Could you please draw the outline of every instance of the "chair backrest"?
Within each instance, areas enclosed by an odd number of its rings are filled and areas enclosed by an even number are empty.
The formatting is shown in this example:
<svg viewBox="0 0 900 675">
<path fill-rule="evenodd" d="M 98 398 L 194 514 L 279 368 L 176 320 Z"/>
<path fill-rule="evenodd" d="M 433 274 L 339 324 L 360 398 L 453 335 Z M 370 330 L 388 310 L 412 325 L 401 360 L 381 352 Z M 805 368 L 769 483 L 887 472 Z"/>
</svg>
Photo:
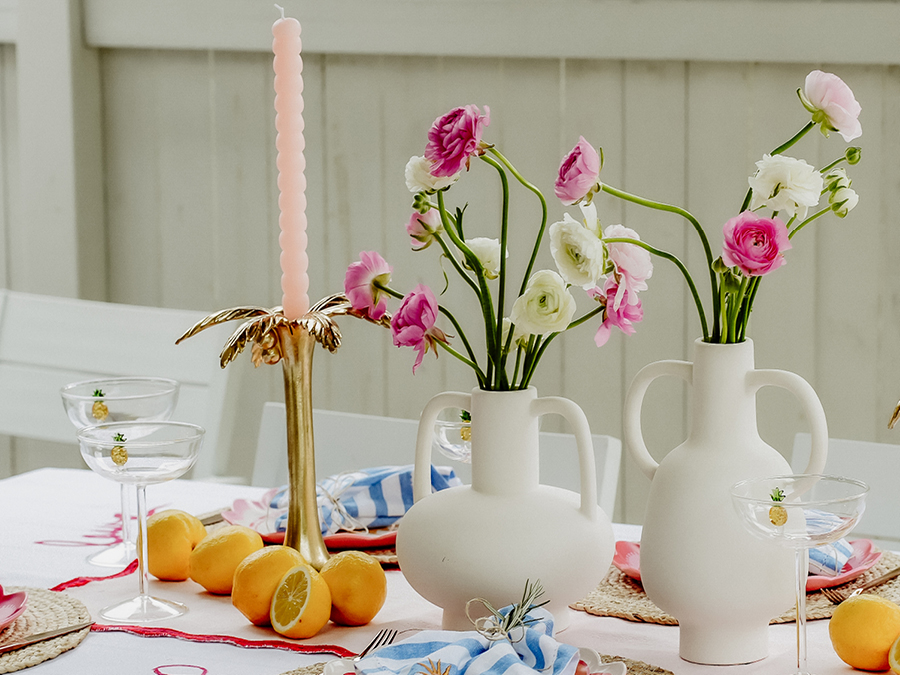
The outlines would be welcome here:
<svg viewBox="0 0 900 675">
<path fill-rule="evenodd" d="M 207 430 L 203 448 L 192 475 L 196 478 L 209 478 L 217 472 L 217 454 L 220 450 L 223 426 L 232 416 L 227 414 L 228 372 L 220 368 L 217 357 L 228 334 L 217 327 L 210 329 L 176 347 L 175 340 L 206 314 L 200 312 L 118 304 L 30 294 L 0 289 L 0 435 L 75 444 L 75 430 L 64 412 L 59 389 L 70 382 L 109 376 L 159 376 L 177 380 L 181 384 L 178 402 L 172 419 L 197 423 Z"/>
<path fill-rule="evenodd" d="M 883 548 L 894 550 L 900 548 L 900 501 L 897 496 L 897 478 L 900 474 L 900 445 L 863 441 L 830 438 L 825 473 L 861 480 L 871 486 L 866 501 L 866 509 L 859 523 L 850 534 L 850 538 L 867 538 L 875 540 Z M 803 471 L 810 454 L 811 438 L 809 433 L 798 433 L 795 438 L 791 463 L 793 471 Z"/>
<path fill-rule="evenodd" d="M 414 463 L 418 421 L 313 409 L 317 480 L 342 472 L 382 465 Z M 284 403 L 266 402 L 263 408 L 253 473 L 251 484 L 255 486 L 279 486 L 287 483 L 286 420 Z M 542 483 L 579 491 L 578 460 L 574 435 L 540 432 Z M 612 518 L 615 504 L 622 450 L 621 440 L 595 434 L 592 438 L 597 461 L 598 504 Z M 465 483 L 471 480 L 471 467 L 436 454 L 433 462 L 451 465 Z"/>
</svg>

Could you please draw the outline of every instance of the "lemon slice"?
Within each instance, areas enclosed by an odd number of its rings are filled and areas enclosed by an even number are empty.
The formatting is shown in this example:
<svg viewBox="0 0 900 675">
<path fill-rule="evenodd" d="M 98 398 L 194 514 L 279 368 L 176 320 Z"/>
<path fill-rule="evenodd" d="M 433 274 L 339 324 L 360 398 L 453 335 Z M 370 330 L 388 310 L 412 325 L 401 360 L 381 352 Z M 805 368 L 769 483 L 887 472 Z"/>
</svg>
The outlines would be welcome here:
<svg viewBox="0 0 900 675">
<path fill-rule="evenodd" d="M 328 585 L 318 572 L 305 563 L 292 568 L 283 576 L 274 593 L 270 610 L 270 618 L 272 626 L 279 634 L 292 638 L 307 638 L 316 635 L 328 621 L 331 611 L 331 597 Z"/>
<path fill-rule="evenodd" d="M 896 674 L 900 674 L 900 637 L 899 635 L 892 645 L 889 652 L 889 663 L 892 673 Z"/>
</svg>

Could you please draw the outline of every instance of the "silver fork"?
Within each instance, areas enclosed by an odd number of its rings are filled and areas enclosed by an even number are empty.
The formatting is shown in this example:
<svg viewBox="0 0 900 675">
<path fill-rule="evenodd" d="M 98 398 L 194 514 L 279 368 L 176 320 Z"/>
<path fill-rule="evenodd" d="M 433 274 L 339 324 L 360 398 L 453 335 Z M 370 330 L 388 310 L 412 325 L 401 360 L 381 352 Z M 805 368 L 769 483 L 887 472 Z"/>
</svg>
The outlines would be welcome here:
<svg viewBox="0 0 900 675">
<path fill-rule="evenodd" d="M 900 566 L 883 575 L 862 585 L 851 592 L 846 589 L 840 590 L 833 588 L 825 588 L 821 589 L 822 594 L 833 604 L 838 604 L 850 598 L 861 594 L 865 591 L 877 586 L 900 575 Z"/>
<path fill-rule="evenodd" d="M 375 636 L 369 644 L 357 655 L 347 660 L 354 661 L 358 661 L 373 651 L 381 647 L 389 645 L 395 640 L 398 634 L 398 630 L 388 629 L 381 629 Z"/>
</svg>

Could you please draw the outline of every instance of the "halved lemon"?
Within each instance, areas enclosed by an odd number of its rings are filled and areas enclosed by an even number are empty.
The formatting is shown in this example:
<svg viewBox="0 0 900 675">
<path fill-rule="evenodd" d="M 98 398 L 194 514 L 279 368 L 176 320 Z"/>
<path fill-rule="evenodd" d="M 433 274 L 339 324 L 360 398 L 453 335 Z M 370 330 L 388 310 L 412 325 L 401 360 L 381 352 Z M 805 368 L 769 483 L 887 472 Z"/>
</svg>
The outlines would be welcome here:
<svg viewBox="0 0 900 675">
<path fill-rule="evenodd" d="M 889 657 L 889 665 L 893 674 L 900 675 L 900 636 L 893 642 L 888 655 Z"/>
<path fill-rule="evenodd" d="M 331 611 L 331 597 L 328 585 L 318 572 L 309 565 L 301 564 L 292 568 L 283 576 L 274 593 L 270 610 L 271 623 L 276 632 L 290 638 L 308 638 L 316 635 L 328 621 Z"/>
</svg>

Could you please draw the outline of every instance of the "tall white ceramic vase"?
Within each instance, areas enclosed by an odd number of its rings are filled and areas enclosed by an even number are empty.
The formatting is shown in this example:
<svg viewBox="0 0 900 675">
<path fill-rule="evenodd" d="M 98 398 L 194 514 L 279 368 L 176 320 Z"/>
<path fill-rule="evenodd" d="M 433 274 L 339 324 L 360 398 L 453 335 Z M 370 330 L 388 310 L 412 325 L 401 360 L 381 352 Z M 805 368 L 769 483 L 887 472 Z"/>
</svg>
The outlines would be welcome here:
<svg viewBox="0 0 900 675">
<path fill-rule="evenodd" d="M 422 596 L 443 609 L 443 628 L 455 630 L 473 629 L 465 610 L 469 599 L 484 598 L 497 608 L 520 601 L 527 581 L 541 581 L 556 630 L 564 629 L 569 621 L 569 604 L 585 597 L 606 575 L 614 550 L 614 540 L 608 516 L 597 506 L 595 459 L 587 419 L 576 403 L 560 397 L 538 398 L 534 387 L 519 391 L 503 392 L 475 390 L 470 394 L 449 392 L 437 395 L 425 406 L 419 423 L 414 480 L 415 503 L 402 520 L 397 535 L 398 564 L 412 587 Z M 472 484 L 431 493 L 430 469 L 433 428 L 440 410 L 450 407 L 471 411 Z M 539 483 L 538 417 L 552 412 L 566 418 L 576 436 L 581 477 L 581 494 Z"/>
<path fill-rule="evenodd" d="M 752 341 L 735 344 L 711 344 L 696 340 L 693 363 L 666 360 L 648 365 L 637 374 L 625 398 L 624 433 L 627 448 L 643 472 L 652 479 L 642 534 L 640 562 L 642 582 L 651 601 L 680 621 L 680 657 L 701 664 L 736 664 L 757 661 L 768 655 L 768 621 L 794 605 L 793 551 L 753 538 L 742 526 L 731 504 L 730 487 L 738 480 L 792 473 L 788 462 L 758 435 L 755 396 L 760 387 L 772 385 L 788 389 L 799 399 L 812 430 L 812 452 L 807 473 L 822 473 L 827 455 L 827 428 L 823 407 L 811 386 L 798 375 L 780 370 L 755 370 Z M 688 438 L 657 464 L 650 455 L 642 437 L 640 420 L 643 397 L 653 379 L 665 375 L 681 377 L 691 385 L 690 427 Z"/>
</svg>

